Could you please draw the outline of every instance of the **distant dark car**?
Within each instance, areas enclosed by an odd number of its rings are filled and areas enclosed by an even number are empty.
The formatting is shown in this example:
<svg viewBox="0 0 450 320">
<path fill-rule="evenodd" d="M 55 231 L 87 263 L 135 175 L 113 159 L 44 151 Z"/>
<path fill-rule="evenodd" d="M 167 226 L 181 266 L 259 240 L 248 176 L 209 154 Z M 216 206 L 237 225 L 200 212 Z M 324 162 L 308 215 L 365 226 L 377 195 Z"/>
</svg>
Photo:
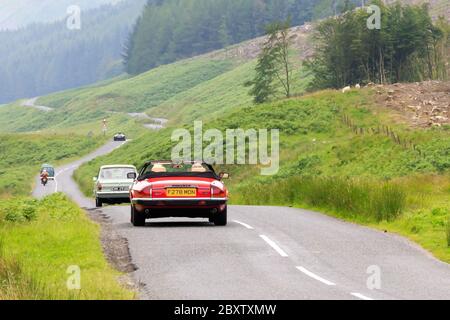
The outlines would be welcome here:
<svg viewBox="0 0 450 320">
<path fill-rule="evenodd" d="M 126 134 L 121 133 L 117 133 L 114 137 L 114 141 L 126 141 L 127 139 L 125 135 Z"/>
</svg>

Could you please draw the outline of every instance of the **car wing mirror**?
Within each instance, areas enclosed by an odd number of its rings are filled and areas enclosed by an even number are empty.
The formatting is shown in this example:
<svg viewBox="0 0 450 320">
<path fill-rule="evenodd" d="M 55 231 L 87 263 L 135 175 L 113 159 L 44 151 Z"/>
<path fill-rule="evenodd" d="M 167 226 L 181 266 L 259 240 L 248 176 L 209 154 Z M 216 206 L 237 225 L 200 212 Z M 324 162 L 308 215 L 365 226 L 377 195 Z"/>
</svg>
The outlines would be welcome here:
<svg viewBox="0 0 450 320">
<path fill-rule="evenodd" d="M 229 177 L 230 177 L 228 173 L 225 173 L 223 172 L 219 174 L 219 176 L 221 180 L 225 179 L 229 179 Z"/>
<path fill-rule="evenodd" d="M 127 179 L 134 180 L 136 180 L 137 176 L 137 174 L 133 172 L 132 173 L 128 173 L 127 175 Z"/>
</svg>

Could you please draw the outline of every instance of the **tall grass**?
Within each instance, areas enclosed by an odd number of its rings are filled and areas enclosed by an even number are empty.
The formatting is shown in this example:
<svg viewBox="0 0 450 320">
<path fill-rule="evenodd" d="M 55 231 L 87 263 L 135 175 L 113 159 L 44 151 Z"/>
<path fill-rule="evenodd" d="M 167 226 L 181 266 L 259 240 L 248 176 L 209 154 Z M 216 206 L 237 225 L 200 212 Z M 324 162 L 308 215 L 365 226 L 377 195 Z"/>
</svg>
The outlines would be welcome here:
<svg viewBox="0 0 450 320">
<path fill-rule="evenodd" d="M 450 247 L 450 215 L 447 220 L 446 227 L 446 234 L 447 242 L 447 246 Z"/>
<path fill-rule="evenodd" d="M 406 195 L 400 186 L 390 182 L 379 182 L 360 179 L 347 179 L 340 177 L 292 177 L 287 179 L 255 185 L 245 185 L 236 191 L 234 200 L 240 203 L 260 205 L 264 204 L 281 205 L 307 205 L 319 208 L 327 208 L 347 216 L 356 216 L 375 221 L 391 221 L 398 217 L 404 210 L 406 206 Z"/>
<path fill-rule="evenodd" d="M 39 201 L 28 201 L 13 198 L 0 202 L 0 300 L 30 299 L 35 300 L 73 300 L 134 299 L 134 293 L 121 286 L 117 280 L 121 274 L 112 268 L 106 261 L 99 239 L 99 227 L 90 220 L 83 211 L 61 194 L 55 194 Z M 81 290 L 69 290 L 66 285 L 68 277 L 67 270 L 72 264 L 78 266 L 81 271 Z M 31 207 L 35 209 L 30 217 Z"/>
</svg>

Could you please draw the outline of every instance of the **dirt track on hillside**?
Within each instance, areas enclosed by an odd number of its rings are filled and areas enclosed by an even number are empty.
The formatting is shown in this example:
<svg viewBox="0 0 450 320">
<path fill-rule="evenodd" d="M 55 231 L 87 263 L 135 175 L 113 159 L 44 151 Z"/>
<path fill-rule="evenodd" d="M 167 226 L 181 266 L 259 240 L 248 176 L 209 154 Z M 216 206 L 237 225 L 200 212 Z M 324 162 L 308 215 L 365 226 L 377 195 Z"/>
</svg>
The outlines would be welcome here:
<svg viewBox="0 0 450 320">
<path fill-rule="evenodd" d="M 444 125 L 450 125 L 450 82 L 430 81 L 424 82 L 403 84 L 383 85 L 375 86 L 373 90 L 376 90 L 377 98 L 377 102 L 381 105 L 398 112 L 396 113 L 405 121 L 415 127 L 440 127 Z"/>
</svg>

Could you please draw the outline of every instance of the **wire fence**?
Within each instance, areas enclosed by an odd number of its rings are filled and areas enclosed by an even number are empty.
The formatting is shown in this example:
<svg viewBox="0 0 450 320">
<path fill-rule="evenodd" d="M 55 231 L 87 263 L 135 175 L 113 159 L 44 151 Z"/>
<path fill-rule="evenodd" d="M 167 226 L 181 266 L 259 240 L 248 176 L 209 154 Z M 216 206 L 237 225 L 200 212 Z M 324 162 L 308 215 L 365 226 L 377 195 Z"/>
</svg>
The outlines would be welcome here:
<svg viewBox="0 0 450 320">
<path fill-rule="evenodd" d="M 341 117 L 342 123 L 352 130 L 353 133 L 357 135 L 382 135 L 387 137 L 391 139 L 394 143 L 403 148 L 413 150 L 422 156 L 422 152 L 419 147 L 411 140 L 403 137 L 391 127 L 386 125 L 382 125 L 374 127 L 360 127 L 352 120 L 348 114 L 343 113 Z"/>
</svg>

